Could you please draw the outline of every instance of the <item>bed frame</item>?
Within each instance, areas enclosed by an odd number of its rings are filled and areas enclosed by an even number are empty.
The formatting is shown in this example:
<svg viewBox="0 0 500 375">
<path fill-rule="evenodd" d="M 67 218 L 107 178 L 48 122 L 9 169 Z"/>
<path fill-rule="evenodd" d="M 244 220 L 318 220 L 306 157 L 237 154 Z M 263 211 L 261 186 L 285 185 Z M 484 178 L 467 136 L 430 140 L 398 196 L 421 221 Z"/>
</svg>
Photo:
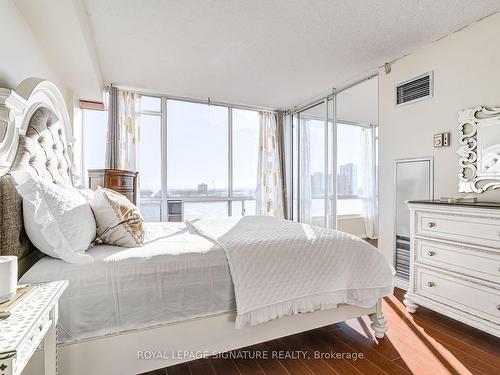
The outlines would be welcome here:
<svg viewBox="0 0 500 375">
<path fill-rule="evenodd" d="M 387 328 L 380 301 L 370 309 L 344 305 L 335 309 L 291 316 L 258 325 L 237 330 L 234 326 L 234 314 L 223 314 L 136 330 L 58 345 L 58 359 L 59 375 L 112 374 L 135 374 L 169 366 L 191 360 L 196 356 L 204 356 L 228 351 L 358 317 L 368 315 L 372 322 L 371 326 L 376 338 L 383 338 Z M 72 160 L 72 137 L 71 124 L 63 97 L 55 85 L 45 80 L 31 78 L 22 82 L 16 90 L 0 89 L 0 195 L 1 202 L 13 202 L 11 207 L 0 207 L 0 236 L 6 233 L 7 222 L 10 230 L 20 222 L 15 244 L 12 239 L 0 238 L 0 255 L 14 254 L 19 256 L 20 274 L 24 273 L 41 255 L 27 240 L 22 225 L 21 201 L 12 185 L 9 174 L 13 170 L 31 169 L 57 183 L 61 181 L 72 181 L 71 161 L 66 167 L 65 161 Z M 37 351 L 22 374 L 37 374 L 43 360 L 43 352 Z M 48 119 L 34 119 L 40 107 L 48 109 L 56 115 L 56 121 Z"/>
</svg>

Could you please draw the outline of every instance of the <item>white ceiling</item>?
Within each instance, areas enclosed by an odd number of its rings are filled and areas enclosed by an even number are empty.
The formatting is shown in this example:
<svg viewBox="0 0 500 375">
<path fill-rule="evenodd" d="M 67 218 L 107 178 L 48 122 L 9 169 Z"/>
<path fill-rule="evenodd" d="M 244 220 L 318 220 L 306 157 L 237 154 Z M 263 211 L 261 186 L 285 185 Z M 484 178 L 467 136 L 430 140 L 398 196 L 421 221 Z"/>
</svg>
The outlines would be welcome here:
<svg viewBox="0 0 500 375">
<path fill-rule="evenodd" d="M 300 104 L 342 84 L 374 70 L 385 62 L 397 58 L 500 9 L 500 0 L 386 0 L 382 1 L 364 0 L 230 0 L 182 0 L 84 0 L 95 41 L 99 64 L 104 81 L 153 90 L 174 95 L 197 97 L 210 97 L 215 100 L 275 108 L 285 108 Z"/>
</svg>

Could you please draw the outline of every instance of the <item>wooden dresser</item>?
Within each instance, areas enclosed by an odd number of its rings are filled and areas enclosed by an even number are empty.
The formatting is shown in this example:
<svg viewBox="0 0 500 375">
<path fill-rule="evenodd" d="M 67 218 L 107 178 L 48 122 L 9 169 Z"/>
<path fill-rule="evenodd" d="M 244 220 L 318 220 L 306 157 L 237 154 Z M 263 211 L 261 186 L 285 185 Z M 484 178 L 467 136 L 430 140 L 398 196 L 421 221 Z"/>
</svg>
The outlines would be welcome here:
<svg viewBox="0 0 500 375">
<path fill-rule="evenodd" d="M 137 190 L 137 180 L 138 172 L 134 172 L 130 171 L 113 169 L 88 169 L 89 188 L 93 190 L 100 186 L 113 190 L 122 194 L 128 198 L 132 203 L 136 204 Z"/>
<path fill-rule="evenodd" d="M 453 204 L 431 201 L 409 201 L 408 205 L 410 209 L 411 221 L 410 254 L 410 284 L 404 302 L 409 312 L 414 313 L 419 305 L 426 307 L 499 337 L 500 337 L 500 203 L 463 203 Z"/>
</svg>

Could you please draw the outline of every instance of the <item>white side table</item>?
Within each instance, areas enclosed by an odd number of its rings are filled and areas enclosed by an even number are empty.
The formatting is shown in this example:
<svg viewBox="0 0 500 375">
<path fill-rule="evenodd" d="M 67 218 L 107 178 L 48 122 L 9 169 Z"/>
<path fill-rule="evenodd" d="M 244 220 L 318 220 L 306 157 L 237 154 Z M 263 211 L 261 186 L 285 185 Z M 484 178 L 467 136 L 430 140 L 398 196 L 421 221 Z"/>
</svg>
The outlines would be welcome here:
<svg viewBox="0 0 500 375">
<path fill-rule="evenodd" d="M 55 375 L 57 370 L 57 350 L 56 329 L 58 317 L 58 301 L 68 284 L 67 280 L 37 284 L 34 290 L 10 310 L 11 315 L 7 318 L 0 321 L 0 375 L 19 375 L 22 371 L 43 339 L 45 375 Z"/>
</svg>

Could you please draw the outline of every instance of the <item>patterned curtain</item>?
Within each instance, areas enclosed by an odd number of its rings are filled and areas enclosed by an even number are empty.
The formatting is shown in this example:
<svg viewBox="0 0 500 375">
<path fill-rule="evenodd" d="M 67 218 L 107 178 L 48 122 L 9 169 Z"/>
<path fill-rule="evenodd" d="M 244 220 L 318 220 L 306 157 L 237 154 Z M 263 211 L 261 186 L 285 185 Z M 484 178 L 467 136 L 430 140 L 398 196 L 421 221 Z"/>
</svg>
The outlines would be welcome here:
<svg viewBox="0 0 500 375">
<path fill-rule="evenodd" d="M 118 96 L 118 129 L 117 133 L 118 147 L 117 168 L 126 170 L 137 171 L 139 166 L 139 154 L 138 150 L 140 139 L 140 95 L 138 94 L 125 91 L 119 91 Z"/>
<path fill-rule="evenodd" d="M 110 87 L 109 102 L 109 114 L 108 145 L 106 155 L 106 161 L 109 168 L 137 171 L 139 166 L 139 155 L 138 150 L 140 139 L 140 95 L 132 92 L 118 90 L 114 87 Z"/>
<path fill-rule="evenodd" d="M 267 112 L 259 112 L 260 129 L 259 142 L 259 149 L 256 200 L 256 215 L 274 216 L 284 218 L 283 170 L 282 165 L 281 138 L 279 128 L 277 123 L 276 114 Z"/>
</svg>

